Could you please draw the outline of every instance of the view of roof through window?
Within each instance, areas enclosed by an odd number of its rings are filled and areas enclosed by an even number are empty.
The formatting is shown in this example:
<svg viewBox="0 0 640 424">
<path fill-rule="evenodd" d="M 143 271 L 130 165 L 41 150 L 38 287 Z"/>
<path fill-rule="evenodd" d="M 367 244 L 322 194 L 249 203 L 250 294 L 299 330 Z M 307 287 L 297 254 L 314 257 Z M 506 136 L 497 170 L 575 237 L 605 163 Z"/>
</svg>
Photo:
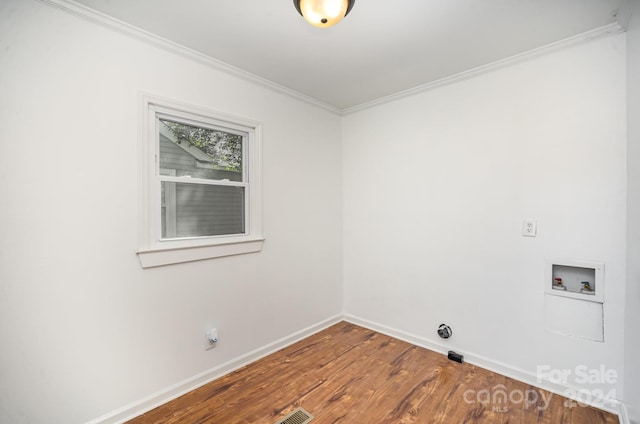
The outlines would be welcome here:
<svg viewBox="0 0 640 424">
<path fill-rule="evenodd" d="M 193 126 L 168 120 L 160 119 L 160 122 L 175 136 L 177 144 L 186 143 L 196 148 L 209 157 L 213 168 L 239 172 L 242 171 L 242 136 L 218 130 Z"/>
</svg>

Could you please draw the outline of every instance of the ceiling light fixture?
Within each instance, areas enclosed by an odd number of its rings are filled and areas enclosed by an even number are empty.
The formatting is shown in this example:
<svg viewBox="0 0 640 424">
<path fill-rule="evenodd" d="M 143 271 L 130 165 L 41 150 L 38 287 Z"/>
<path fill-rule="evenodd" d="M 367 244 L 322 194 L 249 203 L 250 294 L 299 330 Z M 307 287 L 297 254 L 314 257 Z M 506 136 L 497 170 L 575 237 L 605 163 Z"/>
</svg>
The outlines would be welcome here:
<svg viewBox="0 0 640 424">
<path fill-rule="evenodd" d="M 322 28 L 329 27 L 335 25 L 350 12 L 356 0 L 293 0 L 294 5 L 298 11 L 304 18 L 309 23 L 314 26 Z"/>
</svg>

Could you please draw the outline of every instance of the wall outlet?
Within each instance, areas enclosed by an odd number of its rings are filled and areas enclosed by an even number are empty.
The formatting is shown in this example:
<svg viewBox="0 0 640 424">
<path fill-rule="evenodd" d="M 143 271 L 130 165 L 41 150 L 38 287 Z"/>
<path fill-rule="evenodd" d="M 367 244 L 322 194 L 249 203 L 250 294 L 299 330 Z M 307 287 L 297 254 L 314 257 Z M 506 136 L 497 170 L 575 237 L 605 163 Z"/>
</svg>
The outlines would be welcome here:
<svg viewBox="0 0 640 424">
<path fill-rule="evenodd" d="M 537 231 L 537 221 L 533 220 L 524 220 L 523 223 L 522 230 L 522 234 L 523 236 L 532 237 L 536 237 Z"/>
<path fill-rule="evenodd" d="M 218 340 L 218 333 L 216 328 L 211 328 L 211 329 L 205 332 L 205 341 L 204 346 L 205 350 L 209 350 L 215 347 L 216 347 Z"/>
</svg>

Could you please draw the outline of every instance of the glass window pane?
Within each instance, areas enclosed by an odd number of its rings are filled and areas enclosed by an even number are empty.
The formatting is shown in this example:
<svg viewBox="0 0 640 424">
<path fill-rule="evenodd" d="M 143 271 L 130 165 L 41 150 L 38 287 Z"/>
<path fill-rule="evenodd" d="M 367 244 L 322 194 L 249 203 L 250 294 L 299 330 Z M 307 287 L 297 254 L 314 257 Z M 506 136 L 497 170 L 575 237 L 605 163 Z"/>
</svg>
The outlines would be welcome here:
<svg viewBox="0 0 640 424">
<path fill-rule="evenodd" d="M 162 182 L 162 210 L 161 214 L 162 224 L 162 239 L 240 234 L 245 233 L 245 187 L 240 187 L 166 182 Z"/>
<path fill-rule="evenodd" d="M 189 176 L 196 178 L 219 180 L 242 181 L 243 136 L 227 132 L 193 126 L 159 118 L 159 143 L 161 175 Z"/>
</svg>

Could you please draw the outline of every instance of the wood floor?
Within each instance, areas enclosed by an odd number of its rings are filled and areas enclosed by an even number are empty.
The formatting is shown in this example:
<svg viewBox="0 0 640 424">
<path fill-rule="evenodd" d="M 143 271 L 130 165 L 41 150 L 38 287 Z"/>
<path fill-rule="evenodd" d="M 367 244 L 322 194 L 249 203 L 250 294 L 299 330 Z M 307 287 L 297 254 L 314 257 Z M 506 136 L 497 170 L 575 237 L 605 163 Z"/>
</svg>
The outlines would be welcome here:
<svg viewBox="0 0 640 424">
<path fill-rule="evenodd" d="M 469 364 L 459 364 L 448 360 L 445 356 L 345 322 L 341 322 L 321 332 L 210 383 L 129 422 L 133 424 L 155 423 L 258 423 L 275 424 L 300 405 L 315 416 L 310 424 L 443 423 L 449 424 L 470 423 L 524 423 L 573 424 L 619 423 L 615 415 L 594 408 L 578 405 L 566 406 L 567 399 Z"/>
</svg>

